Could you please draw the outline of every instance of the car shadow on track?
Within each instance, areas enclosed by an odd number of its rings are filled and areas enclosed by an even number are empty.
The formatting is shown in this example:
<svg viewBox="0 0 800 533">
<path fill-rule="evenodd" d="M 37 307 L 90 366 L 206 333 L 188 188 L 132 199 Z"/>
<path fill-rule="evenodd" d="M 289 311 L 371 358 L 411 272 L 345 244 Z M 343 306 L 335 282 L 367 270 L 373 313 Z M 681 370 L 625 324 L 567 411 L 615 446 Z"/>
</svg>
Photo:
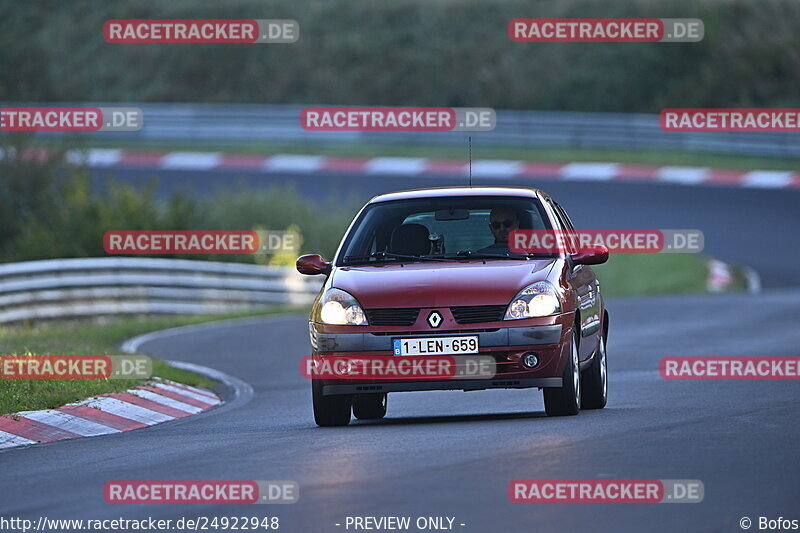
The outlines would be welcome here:
<svg viewBox="0 0 800 533">
<path fill-rule="evenodd" d="M 410 425 L 423 424 L 495 421 L 523 419 L 549 418 L 545 412 L 517 412 L 513 413 L 490 413 L 484 414 L 462 415 L 425 416 L 417 417 L 406 417 L 386 418 L 378 420 L 355 420 L 349 425 L 352 427 L 370 427 L 392 425 Z"/>
</svg>

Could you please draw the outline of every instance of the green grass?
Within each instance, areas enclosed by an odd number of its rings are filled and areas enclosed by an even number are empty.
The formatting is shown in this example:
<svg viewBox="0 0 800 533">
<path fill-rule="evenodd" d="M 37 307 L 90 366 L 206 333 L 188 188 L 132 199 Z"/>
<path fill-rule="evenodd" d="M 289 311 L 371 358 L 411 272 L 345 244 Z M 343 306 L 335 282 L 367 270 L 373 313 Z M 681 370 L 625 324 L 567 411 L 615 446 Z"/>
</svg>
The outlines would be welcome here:
<svg viewBox="0 0 800 533">
<path fill-rule="evenodd" d="M 612 254 L 607 263 L 593 267 L 600 282 L 603 295 L 609 297 L 647 296 L 706 292 L 706 283 L 708 275 L 708 257 L 703 255 L 689 254 L 665 254 Z M 737 291 L 746 289 L 746 281 L 742 271 L 734 267 L 734 284 L 731 290 Z"/>
<path fill-rule="evenodd" d="M 573 161 L 608 162 L 649 165 L 701 166 L 715 168 L 750 170 L 756 169 L 800 171 L 800 159 L 761 157 L 660 150 L 610 150 L 579 148 L 538 148 L 486 146 L 473 143 L 473 159 L 503 159 L 545 162 L 569 162 Z M 116 141 L 91 141 L 91 147 L 151 151 L 214 151 L 256 155 L 285 154 L 302 154 L 353 157 L 375 157 L 380 156 L 441 158 L 446 159 L 468 159 L 467 146 L 381 144 L 351 143 L 282 143 L 274 142 L 226 143 L 135 143 L 127 144 Z"/>
<path fill-rule="evenodd" d="M 296 310 L 301 308 L 279 308 L 272 310 L 265 310 L 218 315 L 181 316 L 177 317 L 125 319 L 115 318 L 101 324 L 82 322 L 62 323 L 0 328 L 0 355 L 19 355 L 31 353 L 39 355 L 113 355 L 122 353 L 118 346 L 125 339 L 147 332 L 223 319 L 253 316 Z M 0 414 L 14 413 L 20 411 L 53 408 L 100 394 L 123 391 L 143 382 L 142 380 L 111 379 L 107 380 L 0 380 Z M 199 374 L 171 367 L 161 360 L 153 359 L 153 375 L 193 386 L 212 387 L 217 383 Z"/>
</svg>

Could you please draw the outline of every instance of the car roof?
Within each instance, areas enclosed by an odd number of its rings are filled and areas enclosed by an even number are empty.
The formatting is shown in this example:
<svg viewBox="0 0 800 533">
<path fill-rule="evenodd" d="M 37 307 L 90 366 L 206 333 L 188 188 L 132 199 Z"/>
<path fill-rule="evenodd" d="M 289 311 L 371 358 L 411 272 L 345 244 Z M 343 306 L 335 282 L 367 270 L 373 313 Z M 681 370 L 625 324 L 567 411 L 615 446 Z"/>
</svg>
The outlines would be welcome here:
<svg viewBox="0 0 800 533">
<path fill-rule="evenodd" d="M 465 197 L 474 196 L 509 196 L 530 197 L 542 199 L 548 197 L 546 193 L 538 189 L 533 188 L 515 187 L 460 187 L 444 187 L 413 189 L 388 193 L 376 196 L 369 201 L 368 204 L 399 200 L 456 196 L 461 196 Z"/>
</svg>

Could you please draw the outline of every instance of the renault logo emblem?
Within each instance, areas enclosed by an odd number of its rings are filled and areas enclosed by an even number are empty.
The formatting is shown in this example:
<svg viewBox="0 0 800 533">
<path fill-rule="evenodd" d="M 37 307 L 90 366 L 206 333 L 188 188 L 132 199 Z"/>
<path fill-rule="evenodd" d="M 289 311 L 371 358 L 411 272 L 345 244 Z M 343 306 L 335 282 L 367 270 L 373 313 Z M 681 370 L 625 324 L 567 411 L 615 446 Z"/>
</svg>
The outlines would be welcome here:
<svg viewBox="0 0 800 533">
<path fill-rule="evenodd" d="M 432 328 L 438 328 L 441 324 L 443 320 L 441 315 L 438 311 L 433 311 L 427 316 L 427 321 Z"/>
</svg>

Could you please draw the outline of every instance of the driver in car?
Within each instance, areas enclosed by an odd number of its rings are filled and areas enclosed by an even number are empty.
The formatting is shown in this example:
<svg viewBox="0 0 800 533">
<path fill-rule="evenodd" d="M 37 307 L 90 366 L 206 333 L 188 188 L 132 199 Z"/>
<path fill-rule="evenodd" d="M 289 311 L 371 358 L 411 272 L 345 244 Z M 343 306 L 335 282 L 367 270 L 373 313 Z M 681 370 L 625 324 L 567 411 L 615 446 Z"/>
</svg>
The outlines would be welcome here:
<svg viewBox="0 0 800 533">
<path fill-rule="evenodd" d="M 496 253 L 505 254 L 509 252 L 509 248 L 508 244 L 510 232 L 519 228 L 520 224 L 519 218 L 515 210 L 504 206 L 493 208 L 489 218 L 489 228 L 495 238 L 495 242 L 491 245 L 477 251 L 480 253 Z"/>
</svg>

